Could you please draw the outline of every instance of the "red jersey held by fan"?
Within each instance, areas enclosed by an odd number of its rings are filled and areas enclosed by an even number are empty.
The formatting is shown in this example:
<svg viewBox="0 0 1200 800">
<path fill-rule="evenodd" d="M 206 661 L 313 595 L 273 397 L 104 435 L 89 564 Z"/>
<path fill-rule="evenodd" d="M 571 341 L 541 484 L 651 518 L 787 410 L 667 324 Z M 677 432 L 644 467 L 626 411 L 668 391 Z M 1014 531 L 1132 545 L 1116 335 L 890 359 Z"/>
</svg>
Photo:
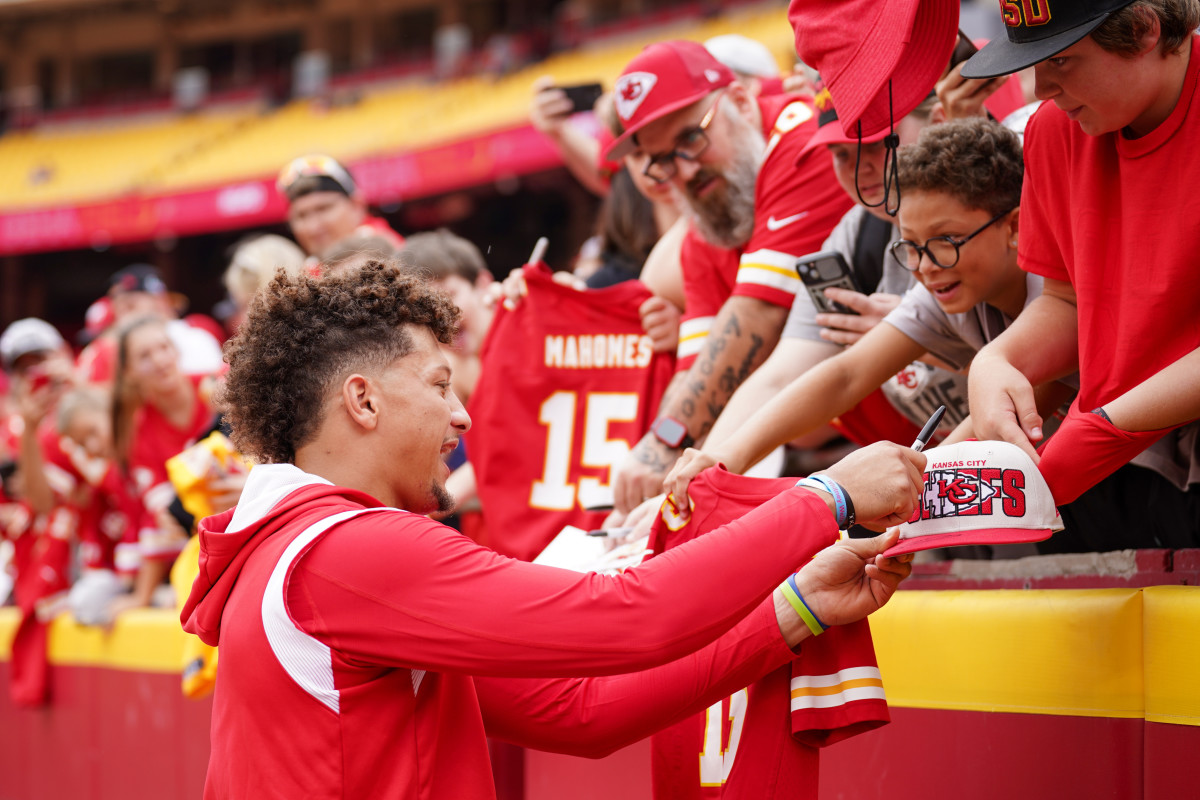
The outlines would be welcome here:
<svg viewBox="0 0 1200 800">
<path fill-rule="evenodd" d="M 641 326 L 638 307 L 651 293 L 637 280 L 602 289 L 579 291 L 555 283 L 545 268 L 526 268 L 528 294 L 515 310 L 499 310 L 481 350 L 481 376 L 468 407 L 473 423 L 468 442 L 490 545 L 500 553 L 531 561 L 565 525 L 598 528 L 608 512 L 586 509 L 612 506 L 611 471 L 648 429 L 673 370 L 671 355 L 655 354 Z"/>
<path fill-rule="evenodd" d="M 796 659 L 715 705 L 652 736 L 652 773 L 654 796 L 663 800 L 706 800 L 736 798 L 749 800 L 818 798 L 818 749 L 887 723 L 890 719 L 868 625 L 865 619 L 850 625 L 832 627 L 818 638 L 805 640 Z M 753 479 L 716 468 L 701 473 L 688 488 L 693 514 L 681 520 L 668 500 L 651 530 L 650 549 L 654 554 L 676 547 L 741 516 L 794 485 L 795 478 Z"/>
</svg>

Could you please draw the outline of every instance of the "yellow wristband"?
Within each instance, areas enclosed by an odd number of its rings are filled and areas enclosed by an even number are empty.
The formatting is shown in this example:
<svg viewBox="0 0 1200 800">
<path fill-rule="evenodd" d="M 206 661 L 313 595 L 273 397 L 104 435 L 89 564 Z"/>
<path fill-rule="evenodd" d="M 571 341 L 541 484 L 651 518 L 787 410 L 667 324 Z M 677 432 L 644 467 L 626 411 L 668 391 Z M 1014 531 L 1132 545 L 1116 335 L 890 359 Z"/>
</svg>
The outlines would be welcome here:
<svg viewBox="0 0 1200 800">
<path fill-rule="evenodd" d="M 786 580 L 779 588 L 789 603 L 814 636 L 820 635 L 826 630 L 792 587 Z"/>
</svg>

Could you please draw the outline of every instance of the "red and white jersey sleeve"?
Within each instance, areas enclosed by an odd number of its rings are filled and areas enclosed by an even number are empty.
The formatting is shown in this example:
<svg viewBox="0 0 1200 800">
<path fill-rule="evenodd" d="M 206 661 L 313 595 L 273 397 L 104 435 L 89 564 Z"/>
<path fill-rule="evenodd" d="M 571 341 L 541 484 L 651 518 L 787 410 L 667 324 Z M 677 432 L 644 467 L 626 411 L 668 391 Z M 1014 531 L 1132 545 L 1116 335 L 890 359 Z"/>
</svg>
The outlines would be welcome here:
<svg viewBox="0 0 1200 800">
<path fill-rule="evenodd" d="M 808 97 L 792 94 L 759 98 L 768 150 L 759 172 L 756 188 L 754 228 L 749 241 L 742 251 L 734 295 L 751 297 L 789 308 L 802 285 L 794 264 L 797 258 L 817 251 L 841 218 L 854 204 L 837 182 L 830 157 L 824 148 L 818 148 L 800 157 L 801 152 L 817 128 L 816 113 Z"/>
<path fill-rule="evenodd" d="M 608 512 L 586 509 L 612 505 L 611 472 L 649 427 L 673 370 L 672 356 L 654 355 L 649 337 L 643 332 L 637 308 L 651 293 L 635 280 L 602 289 L 581 292 L 555 283 L 546 269 L 526 269 L 528 294 L 515 310 L 500 309 L 481 351 L 481 376 L 468 408 L 471 416 L 470 452 L 490 545 L 500 553 L 531 561 L 564 526 L 598 527 Z"/>
<path fill-rule="evenodd" d="M 796 659 L 706 710 L 652 737 L 652 774 L 656 798 L 817 798 L 817 754 L 813 748 L 833 743 L 887 722 L 889 717 L 868 624 L 865 620 L 831 629 L 819 638 L 805 641 Z M 689 487 L 692 515 L 682 521 L 666 503 L 652 530 L 650 549 L 658 555 L 739 517 L 794 485 L 794 478 L 755 479 L 714 469 L 702 473 Z M 814 541 L 813 552 L 833 542 Z"/>
<path fill-rule="evenodd" d="M 685 298 L 685 309 L 681 319 L 676 358 L 676 370 L 683 371 L 688 370 L 702 349 L 721 307 L 731 295 L 738 276 L 739 252 L 719 247 L 708 242 L 693 226 L 689 226 L 681 246 L 680 258 Z"/>
</svg>

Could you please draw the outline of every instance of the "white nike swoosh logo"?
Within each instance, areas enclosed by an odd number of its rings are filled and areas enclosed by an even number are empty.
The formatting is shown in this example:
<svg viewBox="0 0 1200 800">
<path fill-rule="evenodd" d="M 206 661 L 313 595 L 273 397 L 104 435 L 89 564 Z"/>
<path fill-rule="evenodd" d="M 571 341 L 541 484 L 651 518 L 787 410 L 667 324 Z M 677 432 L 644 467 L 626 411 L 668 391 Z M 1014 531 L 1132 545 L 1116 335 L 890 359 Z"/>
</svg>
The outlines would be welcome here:
<svg viewBox="0 0 1200 800">
<path fill-rule="evenodd" d="M 805 211 L 780 219 L 775 219 L 773 215 L 768 218 L 767 223 L 767 228 L 771 231 L 776 231 L 790 224 L 807 216 L 809 212 Z"/>
</svg>

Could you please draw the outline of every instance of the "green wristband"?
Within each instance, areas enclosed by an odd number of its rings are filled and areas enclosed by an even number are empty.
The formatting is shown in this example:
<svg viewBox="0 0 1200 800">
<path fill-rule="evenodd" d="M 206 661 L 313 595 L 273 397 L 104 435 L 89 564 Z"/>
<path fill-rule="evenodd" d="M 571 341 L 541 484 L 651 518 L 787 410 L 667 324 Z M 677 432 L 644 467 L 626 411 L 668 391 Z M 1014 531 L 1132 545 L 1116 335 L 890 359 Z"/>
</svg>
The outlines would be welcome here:
<svg viewBox="0 0 1200 800">
<path fill-rule="evenodd" d="M 814 636 L 820 635 L 826 630 L 792 587 L 786 580 L 779 588 L 789 603 Z"/>
</svg>

